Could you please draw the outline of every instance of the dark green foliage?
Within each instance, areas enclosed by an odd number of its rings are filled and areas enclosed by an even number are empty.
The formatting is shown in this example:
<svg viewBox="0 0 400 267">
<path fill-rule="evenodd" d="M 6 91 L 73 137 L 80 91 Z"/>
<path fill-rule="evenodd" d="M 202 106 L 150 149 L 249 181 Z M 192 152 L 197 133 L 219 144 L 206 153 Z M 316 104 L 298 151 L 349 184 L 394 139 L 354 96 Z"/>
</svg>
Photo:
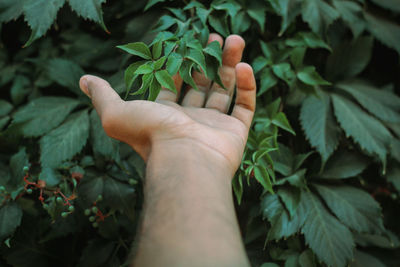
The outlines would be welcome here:
<svg viewBox="0 0 400 267">
<path fill-rule="evenodd" d="M 225 37 L 231 34 L 241 34 L 247 42 L 243 61 L 252 64 L 257 80 L 257 110 L 241 166 L 233 180 L 233 191 L 238 202 L 237 210 L 246 248 L 253 266 L 336 266 L 400 266 L 398 216 L 400 185 L 400 101 L 399 93 L 400 5 L 397 0 L 237 0 L 192 1 L 142 0 L 138 1 L 74 0 L 1 0 L 0 5 L 0 202 L 0 266 L 128 266 L 128 256 L 142 206 L 141 181 L 144 177 L 144 162 L 128 146 L 111 139 L 105 134 L 98 116 L 87 97 L 79 90 L 78 81 L 83 73 L 93 73 L 106 78 L 117 92 L 128 100 L 156 98 L 162 87 L 176 91 L 172 76 L 179 73 L 186 84 L 196 88 L 191 71 L 202 71 L 215 82 L 221 84 L 217 69 L 222 63 L 222 49 L 217 42 L 207 43 L 209 32 L 216 32 Z"/>
</svg>

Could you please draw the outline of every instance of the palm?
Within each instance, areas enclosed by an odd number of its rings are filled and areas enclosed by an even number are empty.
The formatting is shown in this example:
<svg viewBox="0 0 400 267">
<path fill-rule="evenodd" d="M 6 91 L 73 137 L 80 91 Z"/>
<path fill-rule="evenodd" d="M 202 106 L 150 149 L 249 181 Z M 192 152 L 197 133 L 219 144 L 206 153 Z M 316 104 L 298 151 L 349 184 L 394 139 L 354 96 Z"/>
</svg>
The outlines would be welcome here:
<svg viewBox="0 0 400 267">
<path fill-rule="evenodd" d="M 200 90 L 188 89 L 180 106 L 176 103 L 182 84 L 182 80 L 178 75 L 174 76 L 175 84 L 179 93 L 175 94 L 163 88 L 155 102 L 143 101 L 137 101 L 123 102 L 107 82 L 96 77 L 84 76 L 81 80 L 81 89 L 90 96 L 95 107 L 101 118 L 103 126 L 108 135 L 131 145 L 143 158 L 147 159 L 153 145 L 161 140 L 176 140 L 178 144 L 190 140 L 189 145 L 193 144 L 204 146 L 210 150 L 218 153 L 228 160 L 234 170 L 239 164 L 241 159 L 255 107 L 255 81 L 252 69 L 248 64 L 240 63 L 244 46 L 244 40 L 238 36 L 231 36 L 226 39 L 223 55 L 223 65 L 220 70 L 221 77 L 227 90 L 224 90 L 199 73 L 194 73 L 193 77 Z M 231 115 L 226 114 L 230 106 L 235 85 L 237 89 L 236 94 L 236 101 Z M 222 38 L 215 34 L 210 34 L 210 41 L 218 41 L 222 44 Z M 88 84 L 85 89 L 84 83 Z"/>
</svg>

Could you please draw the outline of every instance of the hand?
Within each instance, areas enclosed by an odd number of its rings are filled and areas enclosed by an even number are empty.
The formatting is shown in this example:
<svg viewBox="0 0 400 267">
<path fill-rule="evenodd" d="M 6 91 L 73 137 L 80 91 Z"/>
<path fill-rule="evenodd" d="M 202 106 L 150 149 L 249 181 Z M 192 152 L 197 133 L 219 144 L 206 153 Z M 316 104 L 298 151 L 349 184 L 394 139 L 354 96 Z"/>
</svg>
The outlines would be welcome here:
<svg viewBox="0 0 400 267">
<path fill-rule="evenodd" d="M 80 87 L 91 99 L 101 119 L 103 127 L 109 136 L 124 142 L 133 147 L 146 161 L 157 148 L 163 149 L 166 144 L 170 149 L 176 145 L 179 150 L 186 148 L 182 153 L 191 153 L 191 151 L 202 150 L 202 154 L 209 158 L 211 164 L 226 164 L 233 175 L 240 164 L 254 112 L 255 104 L 256 85 L 252 69 L 247 63 L 240 63 L 245 43 L 241 36 L 231 35 L 226 39 L 223 51 L 223 65 L 220 69 L 221 79 L 228 90 L 224 90 L 200 73 L 194 72 L 193 77 L 200 91 L 189 88 L 180 106 L 176 102 L 182 87 L 182 80 L 178 75 L 174 76 L 174 82 L 178 91 L 178 95 L 165 89 L 161 91 L 155 102 L 137 100 L 124 102 L 106 81 L 94 76 L 88 75 L 83 76 L 80 81 Z M 235 84 L 237 88 L 235 105 L 231 115 L 226 114 L 231 103 Z M 223 46 L 223 40 L 218 34 L 210 34 L 209 43 L 216 40 Z"/>
</svg>

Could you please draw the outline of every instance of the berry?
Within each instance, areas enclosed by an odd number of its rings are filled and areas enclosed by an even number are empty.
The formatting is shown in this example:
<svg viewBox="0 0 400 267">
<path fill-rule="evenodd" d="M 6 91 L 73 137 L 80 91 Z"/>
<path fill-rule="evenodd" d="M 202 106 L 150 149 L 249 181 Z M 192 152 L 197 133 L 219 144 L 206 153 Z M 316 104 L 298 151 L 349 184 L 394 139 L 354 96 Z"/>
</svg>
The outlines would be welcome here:
<svg viewBox="0 0 400 267">
<path fill-rule="evenodd" d="M 29 167 L 28 166 L 24 166 L 23 169 L 24 172 L 28 172 L 29 171 Z"/>
<path fill-rule="evenodd" d="M 133 179 L 129 179 L 128 182 L 130 185 L 134 185 L 137 184 L 137 181 Z"/>
<path fill-rule="evenodd" d="M 91 211 L 95 214 L 98 212 L 98 208 L 96 207 L 92 207 Z"/>
<path fill-rule="evenodd" d="M 88 216 L 91 214 L 91 210 L 89 209 L 85 209 L 84 213 L 87 217 Z"/>
<path fill-rule="evenodd" d="M 5 191 L 5 187 L 4 186 L 0 186 L 0 192 L 4 192 Z"/>
<path fill-rule="evenodd" d="M 71 212 L 73 212 L 75 209 L 76 208 L 72 205 L 68 207 L 68 210 Z"/>
<path fill-rule="evenodd" d="M 65 218 L 70 214 L 67 212 L 62 212 L 61 215 L 64 219 Z"/>
<path fill-rule="evenodd" d="M 57 197 L 56 200 L 56 202 L 60 204 L 63 203 L 63 199 L 61 197 Z"/>
<path fill-rule="evenodd" d="M 89 219 L 90 222 L 93 222 L 97 219 L 93 216 L 90 216 Z"/>
<path fill-rule="evenodd" d="M 30 188 L 25 191 L 29 194 L 32 194 L 33 190 Z"/>
<path fill-rule="evenodd" d="M 99 202 L 103 200 L 103 196 L 102 195 L 98 195 L 96 202 Z"/>
<path fill-rule="evenodd" d="M 43 204 L 43 208 L 46 210 L 49 209 L 49 205 L 47 204 Z"/>
<path fill-rule="evenodd" d="M 96 222 L 92 223 L 92 226 L 95 228 L 99 227 L 98 226 L 98 224 L 99 223 Z"/>
</svg>

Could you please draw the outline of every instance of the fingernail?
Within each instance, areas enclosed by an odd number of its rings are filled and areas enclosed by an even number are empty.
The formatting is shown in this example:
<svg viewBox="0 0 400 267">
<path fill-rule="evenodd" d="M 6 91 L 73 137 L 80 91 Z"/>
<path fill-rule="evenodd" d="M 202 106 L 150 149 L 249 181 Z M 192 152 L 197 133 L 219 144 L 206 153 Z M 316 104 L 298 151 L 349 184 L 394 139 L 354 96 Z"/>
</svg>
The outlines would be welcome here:
<svg viewBox="0 0 400 267">
<path fill-rule="evenodd" d="M 88 89 L 88 83 L 86 79 L 87 78 L 83 78 L 81 81 L 81 89 L 89 98 L 91 97 Z"/>
</svg>

